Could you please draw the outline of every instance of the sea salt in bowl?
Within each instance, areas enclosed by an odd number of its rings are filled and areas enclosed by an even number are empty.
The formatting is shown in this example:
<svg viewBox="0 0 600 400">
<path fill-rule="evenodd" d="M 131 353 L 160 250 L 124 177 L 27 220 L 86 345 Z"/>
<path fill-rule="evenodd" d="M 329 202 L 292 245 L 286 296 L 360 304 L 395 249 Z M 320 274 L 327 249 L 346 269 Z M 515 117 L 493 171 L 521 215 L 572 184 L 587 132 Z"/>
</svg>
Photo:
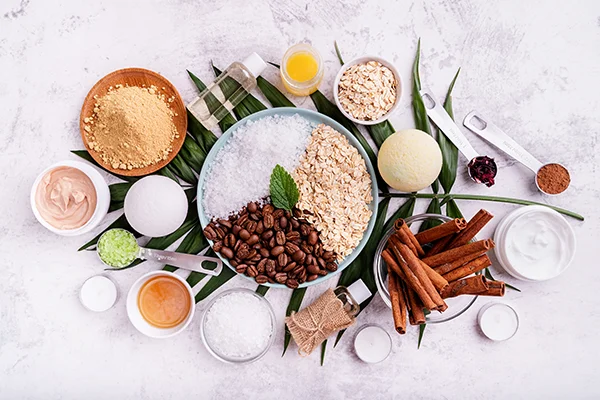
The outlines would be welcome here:
<svg viewBox="0 0 600 400">
<path fill-rule="evenodd" d="M 272 345 L 275 337 L 275 331 L 276 318 L 270 303 L 262 296 L 248 289 L 239 288 L 224 291 L 213 299 L 208 305 L 202 316 L 201 327 L 201 335 L 203 343 L 210 354 L 219 360 L 226 363 L 243 364 L 254 362 L 264 356 Z"/>
<path fill-rule="evenodd" d="M 199 177 L 197 199 L 204 199 L 204 188 L 211 166 L 217 155 L 238 128 L 249 121 L 253 121 L 272 116 L 291 116 L 298 115 L 307 120 L 315 127 L 319 124 L 328 125 L 347 138 L 350 144 L 355 147 L 364 160 L 366 168 L 371 179 L 371 191 L 372 201 L 368 206 L 372 214 L 362 238 L 359 243 L 350 254 L 338 263 L 337 271 L 331 272 L 312 281 L 299 284 L 300 288 L 316 285 L 338 274 L 351 264 L 365 246 L 373 230 L 379 203 L 377 182 L 374 168 L 365 150 L 355 137 L 343 126 L 327 116 L 311 110 L 288 107 L 283 107 L 264 110 L 249 116 L 239 121 L 225 132 L 214 145 L 207 156 Z M 210 218 L 204 208 L 204 201 L 197 201 L 199 218 L 203 229 L 210 223 Z M 282 284 L 266 282 L 262 286 L 285 288 L 286 286 Z M 235 271 L 228 260 L 217 253 L 226 266 Z M 238 274 L 253 282 L 254 279 L 242 274 Z M 212 247 L 214 242 L 209 239 L 209 243 Z"/>
</svg>

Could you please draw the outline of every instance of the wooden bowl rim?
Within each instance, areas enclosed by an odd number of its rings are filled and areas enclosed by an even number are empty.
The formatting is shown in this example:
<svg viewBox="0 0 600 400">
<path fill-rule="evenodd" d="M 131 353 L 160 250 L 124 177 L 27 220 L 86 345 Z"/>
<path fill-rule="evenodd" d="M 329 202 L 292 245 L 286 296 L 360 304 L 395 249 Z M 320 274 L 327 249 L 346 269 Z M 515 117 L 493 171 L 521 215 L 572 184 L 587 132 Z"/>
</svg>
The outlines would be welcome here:
<svg viewBox="0 0 600 400">
<path fill-rule="evenodd" d="M 87 94 L 82 105 L 80 113 L 80 134 L 86 150 L 90 155 L 101 167 L 114 174 L 125 176 L 144 176 L 155 172 L 161 169 L 170 163 L 177 155 L 181 149 L 185 140 L 187 133 L 187 117 L 185 104 L 180 94 L 175 86 L 164 76 L 156 72 L 147 69 L 134 67 L 116 70 L 106 75 L 97 81 Z M 96 100 L 92 96 L 99 94 L 99 87 L 106 81 L 111 79 L 116 75 L 124 75 L 139 73 L 146 74 L 162 82 L 172 90 L 175 96 L 172 108 L 174 112 L 177 112 L 179 117 L 183 118 L 183 132 L 178 129 L 179 137 L 173 140 L 173 149 L 168 158 L 158 163 L 141 168 L 129 170 L 115 169 L 106 163 L 94 152 L 88 150 L 87 141 L 84 128 L 85 125 L 84 120 L 85 118 L 84 111 L 91 102 Z M 176 107 L 182 109 L 177 111 Z M 177 129 L 177 124 L 174 123 Z"/>
</svg>

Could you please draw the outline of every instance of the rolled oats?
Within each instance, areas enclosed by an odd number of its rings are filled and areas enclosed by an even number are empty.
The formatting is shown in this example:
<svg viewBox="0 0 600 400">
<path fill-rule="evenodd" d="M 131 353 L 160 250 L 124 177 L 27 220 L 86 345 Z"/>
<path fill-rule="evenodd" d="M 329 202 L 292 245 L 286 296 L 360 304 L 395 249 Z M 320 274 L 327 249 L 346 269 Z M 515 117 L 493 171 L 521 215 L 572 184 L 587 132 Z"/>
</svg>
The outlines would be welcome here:
<svg viewBox="0 0 600 400">
<path fill-rule="evenodd" d="M 392 108 L 396 101 L 398 83 L 392 71 L 387 67 L 376 61 L 370 61 L 366 63 L 353 65 L 346 70 L 342 75 L 339 83 L 338 94 L 339 101 L 345 111 L 357 119 L 365 121 L 376 120 L 382 117 Z"/>
<path fill-rule="evenodd" d="M 315 226 L 319 232 L 325 250 L 336 252 L 340 260 L 351 253 L 361 240 L 372 214 L 369 205 L 373 199 L 371 194 L 372 183 L 364 160 L 355 147 L 350 144 L 347 138 L 327 125 L 321 124 L 312 132 L 309 144 L 299 166 L 292 172 L 299 189 L 300 197 L 296 207 L 304 211 L 303 217 Z"/>
</svg>

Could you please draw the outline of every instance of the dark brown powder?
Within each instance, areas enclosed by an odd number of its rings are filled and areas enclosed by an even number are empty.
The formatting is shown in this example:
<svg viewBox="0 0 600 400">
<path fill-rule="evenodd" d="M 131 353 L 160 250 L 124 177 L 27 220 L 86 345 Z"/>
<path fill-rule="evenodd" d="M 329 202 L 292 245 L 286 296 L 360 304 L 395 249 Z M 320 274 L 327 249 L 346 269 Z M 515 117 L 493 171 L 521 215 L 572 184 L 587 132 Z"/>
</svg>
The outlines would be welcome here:
<svg viewBox="0 0 600 400">
<path fill-rule="evenodd" d="M 561 193 L 567 189 L 570 183 L 570 174 L 566 168 L 559 164 L 547 164 L 542 166 L 538 172 L 536 177 L 539 188 L 544 192 L 548 194 L 557 194 Z"/>
</svg>

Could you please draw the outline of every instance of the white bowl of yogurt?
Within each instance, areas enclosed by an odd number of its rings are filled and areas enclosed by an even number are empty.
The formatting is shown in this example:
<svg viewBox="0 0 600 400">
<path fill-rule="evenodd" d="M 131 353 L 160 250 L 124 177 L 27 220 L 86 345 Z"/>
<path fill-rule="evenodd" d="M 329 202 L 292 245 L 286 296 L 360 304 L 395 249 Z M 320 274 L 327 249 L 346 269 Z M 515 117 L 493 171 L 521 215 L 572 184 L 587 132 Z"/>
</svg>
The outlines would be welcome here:
<svg viewBox="0 0 600 400">
<path fill-rule="evenodd" d="M 108 212 L 110 204 L 110 192 L 107 184 L 100 172 L 90 165 L 80 161 L 66 160 L 52 165 L 41 172 L 34 182 L 31 190 L 30 201 L 32 210 L 37 220 L 47 229 L 62 236 L 76 236 L 90 231 L 101 223 Z"/>
<path fill-rule="evenodd" d="M 499 224 L 495 232 L 494 239 L 496 245 L 494 249 L 497 258 L 506 271 L 516 278 L 527 281 L 543 281 L 557 277 L 567 269 L 575 256 L 576 242 L 574 231 L 566 219 L 557 212 L 547 207 L 541 206 L 527 206 L 518 209 L 507 215 Z"/>
</svg>

